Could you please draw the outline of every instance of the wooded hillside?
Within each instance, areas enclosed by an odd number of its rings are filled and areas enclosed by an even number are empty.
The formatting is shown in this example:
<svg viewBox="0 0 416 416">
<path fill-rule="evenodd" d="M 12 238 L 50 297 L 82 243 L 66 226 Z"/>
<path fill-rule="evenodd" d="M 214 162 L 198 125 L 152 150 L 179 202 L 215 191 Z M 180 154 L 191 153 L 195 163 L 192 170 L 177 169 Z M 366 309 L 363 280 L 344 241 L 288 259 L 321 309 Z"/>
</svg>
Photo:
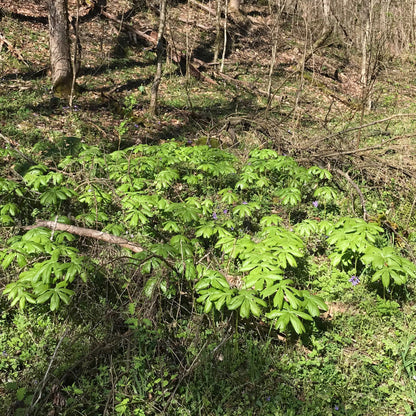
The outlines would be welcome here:
<svg viewBox="0 0 416 416">
<path fill-rule="evenodd" d="M 173 1 L 107 0 L 3 0 L 0 4 L 0 354 L 0 415 L 412 415 L 416 410 L 415 284 L 416 212 L 415 112 L 416 0 L 368 0 Z"/>
</svg>

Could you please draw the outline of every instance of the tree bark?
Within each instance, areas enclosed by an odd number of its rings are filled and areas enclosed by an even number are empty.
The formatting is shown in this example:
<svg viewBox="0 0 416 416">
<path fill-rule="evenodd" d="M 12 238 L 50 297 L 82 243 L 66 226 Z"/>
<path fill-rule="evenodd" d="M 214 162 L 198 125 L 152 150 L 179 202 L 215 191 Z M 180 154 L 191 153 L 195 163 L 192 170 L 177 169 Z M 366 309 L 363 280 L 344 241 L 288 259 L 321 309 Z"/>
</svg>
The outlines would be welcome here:
<svg viewBox="0 0 416 416">
<path fill-rule="evenodd" d="M 53 88 L 54 93 L 59 97 L 66 98 L 70 96 L 73 79 L 73 76 L 70 53 L 69 30 L 67 0 L 50 0 L 49 5 L 49 27 L 50 49 L 51 73 Z"/>
<path fill-rule="evenodd" d="M 165 55 L 166 47 L 166 41 L 164 37 L 166 22 L 166 18 L 167 0 L 160 0 L 160 11 L 158 35 L 157 48 L 156 46 L 157 59 L 156 72 L 153 84 L 151 90 L 151 96 L 149 110 L 150 114 L 155 115 L 157 111 L 157 105 L 159 86 L 161 81 L 162 73 L 162 69 L 163 59 Z"/>
</svg>

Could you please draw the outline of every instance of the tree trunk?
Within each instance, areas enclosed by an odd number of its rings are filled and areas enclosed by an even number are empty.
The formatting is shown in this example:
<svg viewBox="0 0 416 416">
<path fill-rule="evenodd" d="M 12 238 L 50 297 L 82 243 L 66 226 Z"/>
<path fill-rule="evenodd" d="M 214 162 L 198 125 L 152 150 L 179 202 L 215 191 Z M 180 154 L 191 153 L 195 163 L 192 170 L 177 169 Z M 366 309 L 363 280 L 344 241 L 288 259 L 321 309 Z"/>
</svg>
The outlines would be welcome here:
<svg viewBox="0 0 416 416">
<path fill-rule="evenodd" d="M 322 5 L 323 9 L 323 13 L 324 25 L 326 29 L 330 26 L 330 1 L 328 0 L 323 0 Z"/>
<path fill-rule="evenodd" d="M 68 19 L 67 0 L 50 0 L 49 5 L 49 28 L 50 48 L 51 74 L 54 93 L 58 96 L 65 98 L 70 96 L 73 81 L 73 77 L 70 54 L 69 29 Z"/>
<path fill-rule="evenodd" d="M 167 0 L 160 0 L 160 15 L 159 19 L 158 40 L 156 49 L 157 55 L 157 61 L 156 72 L 153 84 L 151 90 L 151 96 L 149 110 L 150 114 L 155 115 L 157 110 L 158 91 L 161 80 L 162 72 L 162 67 L 163 59 L 165 55 L 166 45 L 166 41 L 164 37 L 166 22 L 166 18 Z"/>
<path fill-rule="evenodd" d="M 213 63 L 217 64 L 220 49 L 221 39 L 221 17 L 222 1 L 220 0 L 216 0 L 216 35 L 214 45 L 214 50 Z"/>
</svg>

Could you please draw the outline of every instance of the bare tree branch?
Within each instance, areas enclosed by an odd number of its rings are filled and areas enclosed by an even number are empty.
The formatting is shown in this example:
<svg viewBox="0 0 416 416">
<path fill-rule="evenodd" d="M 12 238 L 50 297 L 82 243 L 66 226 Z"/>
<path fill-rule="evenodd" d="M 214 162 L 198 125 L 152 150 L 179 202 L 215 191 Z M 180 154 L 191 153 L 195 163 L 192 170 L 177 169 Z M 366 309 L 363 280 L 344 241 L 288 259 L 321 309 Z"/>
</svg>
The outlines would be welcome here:
<svg viewBox="0 0 416 416">
<path fill-rule="evenodd" d="M 26 230 L 28 230 L 39 227 L 45 227 L 53 230 L 69 232 L 69 233 L 102 241 L 112 244 L 115 244 L 128 249 L 135 253 L 143 252 L 145 250 L 140 246 L 123 238 L 104 232 L 87 228 L 65 224 L 52 221 L 39 221 L 32 225 L 23 228 Z"/>
</svg>

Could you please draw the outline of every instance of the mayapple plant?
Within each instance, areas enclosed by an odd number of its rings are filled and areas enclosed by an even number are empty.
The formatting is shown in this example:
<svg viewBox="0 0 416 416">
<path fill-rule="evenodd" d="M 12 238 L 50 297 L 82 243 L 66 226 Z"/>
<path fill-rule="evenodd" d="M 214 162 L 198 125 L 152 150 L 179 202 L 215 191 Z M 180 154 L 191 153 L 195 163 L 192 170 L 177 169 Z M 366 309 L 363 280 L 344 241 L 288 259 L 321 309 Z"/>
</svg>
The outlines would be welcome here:
<svg viewBox="0 0 416 416">
<path fill-rule="evenodd" d="M 380 280 L 384 286 L 405 284 L 407 278 L 416 276 L 415 266 L 399 255 L 394 247 L 380 246 L 384 229 L 356 218 L 341 218 L 335 224 L 325 219 L 319 221 L 309 218 L 291 225 L 291 213 L 295 210 L 321 209 L 324 216 L 326 203 L 336 204 L 337 192 L 331 185 L 331 172 L 315 166 L 306 168 L 299 165 L 291 158 L 269 149 L 255 149 L 243 160 L 230 152 L 207 146 L 190 146 L 174 140 L 156 146 L 140 145 L 106 154 L 95 146 L 80 145 L 79 154 L 62 157 L 57 165 L 49 166 L 46 162 L 31 166 L 22 175 L 22 180 L 0 179 L 0 221 L 5 225 L 32 224 L 40 220 L 51 220 L 61 223 L 69 223 L 74 220 L 86 229 L 95 228 L 116 236 L 127 235 L 130 242 L 141 246 L 142 250 L 129 256 L 147 278 L 144 290 L 150 297 L 157 286 L 168 296 L 174 296 L 179 281 L 186 285 L 181 287 L 198 293 L 197 301 L 206 313 L 222 310 L 237 311 L 244 320 L 251 317 L 266 320 L 281 332 L 291 325 L 298 334 L 305 331 L 304 322 L 312 320 L 327 308 L 322 298 L 302 287 L 306 271 L 298 265 L 310 256 L 306 242 L 314 235 L 326 238 L 326 254 L 334 266 L 369 275 L 372 281 Z M 7 285 L 4 292 L 14 305 L 38 304 L 47 303 L 52 311 L 70 302 L 75 289 L 74 280 L 79 278 L 87 283 L 90 272 L 101 262 L 83 244 L 82 240 L 67 232 L 34 227 L 22 234 L 17 226 L 16 234 L 10 236 L 0 252 L 1 266 L 19 277 Z M 67 212 L 73 213 L 71 221 Z"/>
</svg>

